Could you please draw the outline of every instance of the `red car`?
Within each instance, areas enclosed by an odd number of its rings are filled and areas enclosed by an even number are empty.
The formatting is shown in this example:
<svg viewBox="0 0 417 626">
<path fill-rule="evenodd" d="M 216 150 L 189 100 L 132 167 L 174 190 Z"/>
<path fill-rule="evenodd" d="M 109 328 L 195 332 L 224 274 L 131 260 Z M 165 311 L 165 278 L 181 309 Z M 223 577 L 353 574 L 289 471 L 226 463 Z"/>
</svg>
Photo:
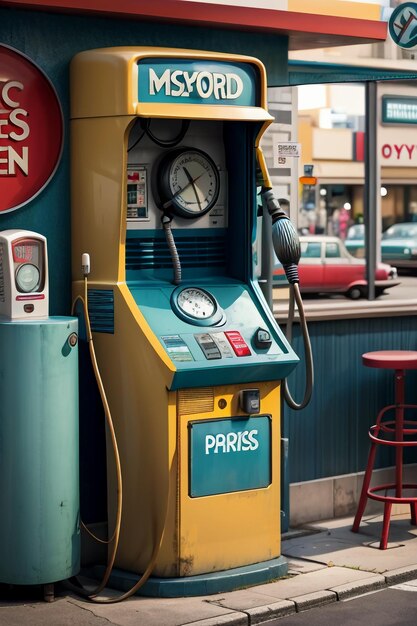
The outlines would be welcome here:
<svg viewBox="0 0 417 626">
<path fill-rule="evenodd" d="M 301 252 L 301 257 L 299 265 L 300 289 L 302 293 L 341 293 L 353 299 L 357 299 L 366 295 L 367 291 L 366 272 L 365 260 L 356 258 L 349 254 L 342 240 L 336 237 L 318 235 L 300 236 Z M 396 268 L 381 262 L 376 269 L 375 282 L 375 296 L 381 295 L 387 287 L 398 285 Z M 286 284 L 285 274 L 281 264 L 277 263 L 274 268 L 274 285 Z"/>
</svg>

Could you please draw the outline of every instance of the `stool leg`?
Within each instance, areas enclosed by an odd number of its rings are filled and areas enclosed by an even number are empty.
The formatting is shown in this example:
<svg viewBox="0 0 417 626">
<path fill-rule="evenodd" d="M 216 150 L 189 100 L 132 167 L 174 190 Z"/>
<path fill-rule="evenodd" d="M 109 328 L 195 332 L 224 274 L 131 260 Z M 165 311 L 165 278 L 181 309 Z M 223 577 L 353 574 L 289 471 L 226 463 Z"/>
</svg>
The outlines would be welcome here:
<svg viewBox="0 0 417 626">
<path fill-rule="evenodd" d="M 392 502 L 385 502 L 384 509 L 383 525 L 381 539 L 379 549 L 384 550 L 387 548 L 390 520 L 392 506 Z"/>
<path fill-rule="evenodd" d="M 417 503 L 415 502 L 411 503 L 410 502 L 411 516 L 411 524 L 413 525 L 417 525 Z"/>
<path fill-rule="evenodd" d="M 403 429 L 404 427 L 404 409 L 399 405 L 404 405 L 404 392 L 405 374 L 404 370 L 395 370 L 395 404 L 397 405 L 395 411 L 395 438 L 397 442 L 402 442 L 404 437 Z M 396 497 L 398 498 L 402 497 L 403 471 L 403 446 L 398 446 L 395 453 L 396 459 Z"/>
<path fill-rule="evenodd" d="M 371 479 L 376 453 L 376 443 L 371 443 L 366 470 L 365 473 L 360 497 L 357 510 L 353 524 L 352 528 L 352 532 L 358 532 L 360 523 L 366 506 L 368 496 L 367 494 L 369 487 Z"/>
</svg>

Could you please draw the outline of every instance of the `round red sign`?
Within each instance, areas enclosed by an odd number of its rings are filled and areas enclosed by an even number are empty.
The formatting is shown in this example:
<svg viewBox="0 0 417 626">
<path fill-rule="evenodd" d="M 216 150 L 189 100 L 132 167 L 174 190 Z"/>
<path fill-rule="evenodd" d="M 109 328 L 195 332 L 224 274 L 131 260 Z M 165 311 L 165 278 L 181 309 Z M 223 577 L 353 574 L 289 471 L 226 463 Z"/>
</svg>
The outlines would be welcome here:
<svg viewBox="0 0 417 626">
<path fill-rule="evenodd" d="M 63 117 L 59 101 L 54 88 L 44 73 L 28 58 L 16 50 L 0 44 L 0 213 L 16 209 L 29 202 L 46 186 L 56 170 L 61 155 L 63 142 Z"/>
</svg>

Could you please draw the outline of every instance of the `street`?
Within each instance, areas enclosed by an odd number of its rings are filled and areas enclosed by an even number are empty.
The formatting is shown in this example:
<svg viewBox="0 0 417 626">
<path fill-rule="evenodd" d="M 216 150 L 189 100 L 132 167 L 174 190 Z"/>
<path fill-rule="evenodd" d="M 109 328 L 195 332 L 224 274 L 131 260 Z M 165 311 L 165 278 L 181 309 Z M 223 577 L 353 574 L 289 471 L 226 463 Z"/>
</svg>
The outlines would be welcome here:
<svg viewBox="0 0 417 626">
<path fill-rule="evenodd" d="M 417 298 L 417 275 L 409 273 L 405 274 L 399 272 L 398 279 L 398 284 L 387 289 L 384 294 L 378 297 L 375 301 L 381 301 Z M 313 301 L 340 300 L 346 302 L 353 302 L 348 298 L 341 294 L 322 295 L 310 294 L 302 294 L 304 299 L 307 301 Z"/>
<path fill-rule="evenodd" d="M 304 306 L 308 321 L 340 318 L 341 315 L 355 317 L 390 315 L 394 312 L 398 314 L 415 314 L 417 310 L 417 275 L 409 273 L 410 274 L 400 274 L 398 278 L 398 284 L 387 289 L 385 293 L 372 301 L 365 298 L 353 300 L 341 294 L 327 294 L 323 295 L 313 294 L 302 294 Z M 288 289 L 282 287 L 273 289 L 273 308 L 275 317 L 279 323 L 285 323 L 288 315 Z"/>
<path fill-rule="evenodd" d="M 379 298 L 382 300 L 398 299 L 405 298 L 403 299 L 417 298 L 417 274 L 405 274 L 399 273 L 398 279 L 401 283 L 394 287 L 387 290 L 386 294 L 385 294 Z"/>
<path fill-rule="evenodd" d="M 314 626 L 324 626 L 328 624 L 339 624 L 343 626 L 354 626 L 367 624 L 369 626 L 415 626 L 416 622 L 417 595 L 417 579 L 376 592 L 372 592 L 349 600 L 337 602 L 269 622 L 270 626 L 299 626 L 303 625 Z"/>
</svg>

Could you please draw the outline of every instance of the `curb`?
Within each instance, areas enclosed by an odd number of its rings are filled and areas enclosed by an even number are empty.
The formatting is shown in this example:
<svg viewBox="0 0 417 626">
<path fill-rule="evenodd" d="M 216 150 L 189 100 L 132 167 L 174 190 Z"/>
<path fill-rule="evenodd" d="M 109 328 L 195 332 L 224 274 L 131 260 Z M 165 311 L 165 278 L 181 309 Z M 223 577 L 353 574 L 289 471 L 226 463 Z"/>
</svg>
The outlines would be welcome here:
<svg viewBox="0 0 417 626">
<path fill-rule="evenodd" d="M 385 578 L 383 575 L 376 574 L 368 579 L 364 579 L 359 581 L 355 581 L 351 583 L 347 583 L 331 588 L 336 594 L 339 601 L 354 597 L 366 593 L 384 588 L 387 586 Z"/>
<path fill-rule="evenodd" d="M 407 566 L 393 570 L 389 570 L 383 574 L 374 574 L 370 572 L 370 577 L 362 580 L 303 595 L 281 600 L 271 604 L 248 609 L 235 610 L 229 614 L 187 623 L 187 626 L 253 626 L 266 623 L 272 620 L 336 602 L 359 596 L 365 593 L 382 590 L 394 585 L 417 578 L 417 566 Z"/>
</svg>

